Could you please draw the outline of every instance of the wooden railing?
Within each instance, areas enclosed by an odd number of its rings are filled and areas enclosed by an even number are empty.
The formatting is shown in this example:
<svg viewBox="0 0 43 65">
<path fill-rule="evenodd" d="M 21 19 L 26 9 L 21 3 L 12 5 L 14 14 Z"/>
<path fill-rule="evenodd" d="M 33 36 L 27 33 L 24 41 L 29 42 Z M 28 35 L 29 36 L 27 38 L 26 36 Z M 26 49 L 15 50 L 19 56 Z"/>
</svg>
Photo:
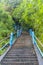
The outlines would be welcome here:
<svg viewBox="0 0 43 65">
<path fill-rule="evenodd" d="M 35 35 L 34 31 L 32 31 L 32 29 L 29 30 L 30 36 L 32 37 L 32 41 L 34 45 L 37 47 L 42 57 L 43 57 L 43 45 L 40 40 L 36 37 L 36 35 Z M 39 45 L 41 45 L 39 46 Z M 40 48 L 40 47 L 42 47 Z M 42 49 L 41 49 L 42 48 Z"/>
</svg>

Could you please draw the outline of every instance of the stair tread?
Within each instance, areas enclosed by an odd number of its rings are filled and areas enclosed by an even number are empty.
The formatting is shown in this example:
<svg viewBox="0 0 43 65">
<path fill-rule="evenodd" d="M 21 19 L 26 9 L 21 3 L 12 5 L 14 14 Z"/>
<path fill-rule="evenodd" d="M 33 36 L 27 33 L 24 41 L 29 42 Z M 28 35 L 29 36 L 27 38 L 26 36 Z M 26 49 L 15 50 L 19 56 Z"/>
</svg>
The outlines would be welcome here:
<svg viewBox="0 0 43 65">
<path fill-rule="evenodd" d="M 6 58 L 11 58 L 9 57 L 14 58 L 18 58 L 16 57 L 23 58 L 36 58 L 36 56 L 32 56 L 28 55 L 30 56 L 6 56 Z"/>
<path fill-rule="evenodd" d="M 38 65 L 38 63 L 3 63 L 3 65 Z"/>
</svg>

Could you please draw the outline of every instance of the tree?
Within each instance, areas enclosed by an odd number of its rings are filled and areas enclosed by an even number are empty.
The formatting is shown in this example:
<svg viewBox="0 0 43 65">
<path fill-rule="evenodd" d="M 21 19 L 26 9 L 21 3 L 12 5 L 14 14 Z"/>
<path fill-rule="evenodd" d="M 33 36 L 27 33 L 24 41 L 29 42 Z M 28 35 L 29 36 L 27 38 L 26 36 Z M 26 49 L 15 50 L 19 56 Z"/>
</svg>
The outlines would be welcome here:
<svg viewBox="0 0 43 65">
<path fill-rule="evenodd" d="M 7 37 L 10 33 L 11 32 L 15 29 L 13 27 L 14 21 L 12 19 L 12 17 L 9 12 L 5 11 L 4 7 L 1 7 L 4 5 L 0 4 L 0 36 L 1 34 L 0 39 L 2 39 L 2 37 Z"/>
<path fill-rule="evenodd" d="M 43 33 L 43 1 L 41 0 L 23 0 L 23 1 L 20 5 L 19 7 L 18 5 L 18 7 L 14 9 L 12 16 L 15 18 L 19 18 L 19 22 L 21 23 L 22 27 L 27 29 L 32 28 L 35 32 L 35 34 L 39 37 L 40 35 L 40 39 L 42 39 Z"/>
</svg>

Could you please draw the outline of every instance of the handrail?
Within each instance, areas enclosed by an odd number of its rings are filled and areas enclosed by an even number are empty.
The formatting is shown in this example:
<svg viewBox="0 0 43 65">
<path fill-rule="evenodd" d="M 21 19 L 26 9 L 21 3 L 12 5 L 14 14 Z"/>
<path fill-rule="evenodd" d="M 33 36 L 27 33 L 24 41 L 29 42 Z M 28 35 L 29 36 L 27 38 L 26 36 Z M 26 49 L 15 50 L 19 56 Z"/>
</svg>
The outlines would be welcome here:
<svg viewBox="0 0 43 65">
<path fill-rule="evenodd" d="M 9 44 L 7 43 L 1 48 L 0 49 L 1 50 L 7 46 Z"/>
<path fill-rule="evenodd" d="M 36 40 L 38 40 L 38 41 L 43 48 L 43 45 L 39 39 L 35 36 Z"/>
<path fill-rule="evenodd" d="M 0 48 L 0 50 L 1 50 L 7 46 L 8 45 L 8 41 L 5 45 Z M 9 38 L 10 36 L 9 34 L 9 36 L 0 41 L 0 43 Z"/>
<path fill-rule="evenodd" d="M 21 36 L 22 30 L 21 28 L 20 30 L 14 33 L 12 31 L 11 34 L 9 36 L 0 41 L 0 43 L 9 38 L 10 38 L 9 42 L 7 42 L 1 49 L 0 47 L 0 51 L 3 49 L 9 44 L 10 47 L 14 44 L 12 43 L 16 41 L 16 38 L 14 41 L 13 39 L 16 33 L 18 37 L 18 32 L 20 37 L 20 34 Z"/>
<path fill-rule="evenodd" d="M 10 34 L 9 36 L 0 41 L 0 43 L 9 38 L 10 38 Z M 1 50 L 7 46 L 9 42 L 8 42 L 1 48 L 0 49 Z M 15 32 L 14 34 L 16 34 Z"/>
<path fill-rule="evenodd" d="M 37 44 L 37 41 L 39 42 L 39 44 L 41 45 L 41 47 L 43 47 L 43 45 L 40 40 L 35 36 L 34 31 L 32 31 L 32 29 L 29 30 L 30 35 L 32 37 L 32 41 L 34 45 L 37 47 L 42 57 L 43 57 L 43 53 L 40 47 L 39 47 L 39 45 Z M 38 40 L 36 41 L 36 40 Z"/>
<path fill-rule="evenodd" d="M 10 41 L 12 41 L 12 44 L 14 44 L 17 39 L 17 38 L 14 38 L 15 35 L 15 33 L 13 33 L 14 34 L 13 37 L 12 37 L 12 35 L 10 35 L 10 38 L 11 40 L 8 41 L 0 50 L 0 51 L 2 51 L 2 49 L 6 48 L 6 50 L 2 53 L 2 55 L 0 56 L 1 58 L 0 59 L 0 61 L 4 58 L 7 53 L 11 49 L 11 46 L 10 46 Z M 13 38 L 11 39 L 11 38 Z M 13 40 L 12 40 L 13 39 Z M 6 48 L 7 47 L 7 48 Z"/>
<path fill-rule="evenodd" d="M 0 41 L 0 43 L 5 40 L 9 38 L 10 36 L 9 34 L 9 36 Z"/>
</svg>

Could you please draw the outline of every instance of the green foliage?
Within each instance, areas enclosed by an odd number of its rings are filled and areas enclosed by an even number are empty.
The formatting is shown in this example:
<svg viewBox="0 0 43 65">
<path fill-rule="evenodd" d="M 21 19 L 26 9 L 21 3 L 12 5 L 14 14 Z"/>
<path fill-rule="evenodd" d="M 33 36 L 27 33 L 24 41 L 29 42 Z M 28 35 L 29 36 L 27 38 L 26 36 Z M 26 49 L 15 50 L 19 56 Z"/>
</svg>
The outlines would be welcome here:
<svg viewBox="0 0 43 65">
<path fill-rule="evenodd" d="M 13 24 L 14 26 L 14 20 L 13 22 L 12 17 L 9 12 L 7 12 L 4 4 L 0 3 L 0 41 L 6 37 L 7 37 L 11 34 L 10 33 L 14 31 Z M 9 40 L 8 38 L 6 41 L 2 42 L 0 42 L 0 48 L 2 48 L 2 46 L 6 44 Z M 5 50 L 1 51 L 0 52 L 1 55 Z"/>
<path fill-rule="evenodd" d="M 2 37 L 7 37 L 11 31 L 13 31 L 13 24 L 14 24 L 14 21 L 12 20 L 12 18 L 9 12 L 7 12 L 0 6 L 0 34 Z M 1 5 L 1 4 L 0 4 Z M 0 39 L 1 39 L 1 38 Z"/>
<path fill-rule="evenodd" d="M 2 4 L 0 4 L 0 29 L 1 31 L 0 31 L 0 39 L 2 39 L 3 37 L 7 37 L 10 34 L 11 31 L 15 30 L 13 28 L 14 21 L 16 22 L 19 22 L 23 28 L 24 30 L 27 30 L 31 28 L 35 31 L 36 36 L 41 40 L 41 42 L 43 42 L 43 0 L 22 0 L 22 3 L 21 0 L 19 0 L 21 3 L 18 2 L 17 0 L 11 0 L 9 1 L 9 0 L 2 0 Z M 13 22 L 12 17 L 13 19 L 18 19 L 16 21 L 14 20 Z M 17 4 L 18 6 L 16 6 Z M 10 11 L 10 13 L 8 11 Z M 18 3 L 19 3 L 19 6 Z M 13 2 L 12 2 L 13 1 Z M 2 4 L 3 4 L 3 5 Z M 15 8 L 16 7 L 16 8 Z M 17 23 L 18 24 L 18 23 Z"/>
<path fill-rule="evenodd" d="M 23 1 L 21 0 L 1 0 L 1 3 L 5 5 L 6 10 L 11 12 L 13 9 L 14 8 L 15 8 Z"/>
<path fill-rule="evenodd" d="M 18 5 L 18 7 L 14 9 L 13 14 L 12 13 L 13 18 L 19 18 L 19 22 L 20 22 L 23 28 L 23 29 L 28 30 L 30 28 L 32 28 L 35 32 L 36 35 L 43 44 L 43 0 L 23 0 L 23 1 L 20 5 L 19 7 Z M 38 46 L 43 50 L 40 45 Z"/>
<path fill-rule="evenodd" d="M 15 18 L 19 18 L 19 22 L 20 22 L 23 28 L 27 27 L 25 28 L 28 28 L 26 29 L 33 28 L 33 30 L 35 30 L 37 36 L 38 36 L 43 33 L 43 4 L 42 0 L 36 0 L 38 1 L 34 0 L 23 0 L 23 1 L 20 5 L 19 7 L 18 5 L 18 7 L 14 9 L 12 16 Z"/>
</svg>

